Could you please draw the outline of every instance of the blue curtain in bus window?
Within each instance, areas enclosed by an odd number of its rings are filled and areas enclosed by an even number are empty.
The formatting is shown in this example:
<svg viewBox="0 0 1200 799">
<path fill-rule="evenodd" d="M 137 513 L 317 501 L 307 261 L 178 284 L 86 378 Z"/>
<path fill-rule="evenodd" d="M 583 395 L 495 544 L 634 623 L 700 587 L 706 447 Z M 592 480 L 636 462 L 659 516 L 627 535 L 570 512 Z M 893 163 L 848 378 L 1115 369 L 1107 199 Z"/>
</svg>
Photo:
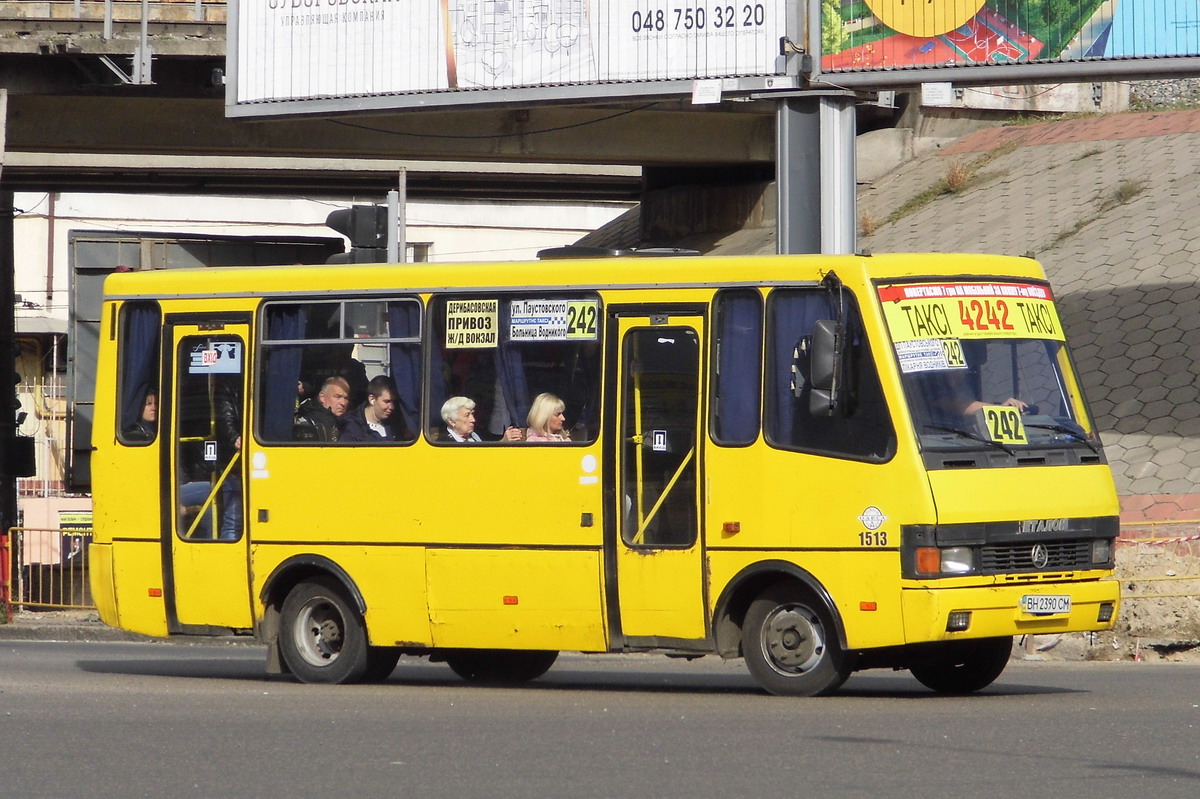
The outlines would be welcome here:
<svg viewBox="0 0 1200 799">
<path fill-rule="evenodd" d="M 792 369 L 796 347 L 801 338 L 811 334 L 814 323 L 819 320 L 836 318 L 826 291 L 777 291 L 770 296 L 768 332 L 768 374 L 772 377 L 768 382 L 768 430 L 773 441 L 788 446 L 795 441 L 796 405 L 792 382 Z"/>
<path fill-rule="evenodd" d="M 519 346 L 507 340 L 507 332 L 510 328 L 511 314 L 511 304 L 503 300 L 500 304 L 500 324 L 501 342 L 495 353 L 497 379 L 503 396 L 504 407 L 508 417 L 507 424 L 523 428 L 526 422 L 530 405 L 527 383 L 522 353 Z M 504 431 L 502 424 L 499 432 Z M 495 408 L 493 414 L 500 409 Z"/>
<path fill-rule="evenodd" d="M 416 338 L 416 342 L 395 342 L 390 345 L 391 376 L 396 385 L 398 393 L 397 401 L 404 426 L 415 435 L 420 431 L 419 417 L 421 376 L 421 353 L 420 336 L 421 307 L 418 302 L 391 302 L 388 309 L 389 323 L 388 336 L 395 338 Z"/>
<path fill-rule="evenodd" d="M 713 393 L 712 437 L 722 444 L 749 444 L 758 437 L 761 387 L 762 315 L 761 298 L 757 291 L 739 291 L 724 292 L 718 297 L 717 318 L 717 377 Z"/>
<path fill-rule="evenodd" d="M 159 361 L 159 338 L 161 324 L 158 306 L 152 303 L 130 303 L 123 307 L 124 337 L 121 355 L 121 390 L 120 430 L 131 429 L 140 419 L 147 392 L 151 389 L 158 389 L 156 383 Z"/>
<path fill-rule="evenodd" d="M 272 346 L 264 353 L 264 375 L 260 411 L 260 431 L 266 441 L 291 441 L 291 432 L 297 397 L 297 384 L 299 379 L 304 348 L 301 344 L 294 345 Z M 306 308 L 298 304 L 270 306 L 267 312 L 267 338 L 273 340 L 302 340 L 306 325 Z"/>
<path fill-rule="evenodd" d="M 861 319 L 848 296 L 843 317 L 846 331 L 845 369 L 840 387 L 841 409 L 832 415 L 811 413 L 806 358 L 794 356 L 801 339 L 812 334 L 814 323 L 822 319 L 835 319 L 839 316 L 833 306 L 837 296 L 822 290 L 779 289 L 772 293 L 768 303 L 768 399 L 766 429 L 771 446 L 879 462 L 889 458 L 895 447 L 895 436 L 877 372 L 870 354 Z"/>
</svg>

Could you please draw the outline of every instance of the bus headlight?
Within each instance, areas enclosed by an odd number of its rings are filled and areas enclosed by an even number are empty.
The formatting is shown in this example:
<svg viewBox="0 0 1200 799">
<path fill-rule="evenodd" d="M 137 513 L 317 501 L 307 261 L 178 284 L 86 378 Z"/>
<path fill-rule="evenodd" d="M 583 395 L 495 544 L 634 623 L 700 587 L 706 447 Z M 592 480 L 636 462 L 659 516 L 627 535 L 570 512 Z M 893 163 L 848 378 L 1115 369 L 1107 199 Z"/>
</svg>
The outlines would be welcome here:
<svg viewBox="0 0 1200 799">
<path fill-rule="evenodd" d="M 918 547 L 916 551 L 916 570 L 918 574 L 932 576 L 966 574 L 973 571 L 973 558 L 972 549 L 968 547 L 951 547 L 947 548 L 929 547 Z"/>
<path fill-rule="evenodd" d="M 1092 543 L 1091 556 L 1091 562 L 1094 564 L 1106 564 L 1110 562 L 1112 557 L 1112 543 L 1110 539 L 1094 539 Z"/>
<path fill-rule="evenodd" d="M 973 561 L 972 550 L 966 546 L 941 549 L 941 572 L 949 574 L 964 574 L 973 571 Z"/>
</svg>

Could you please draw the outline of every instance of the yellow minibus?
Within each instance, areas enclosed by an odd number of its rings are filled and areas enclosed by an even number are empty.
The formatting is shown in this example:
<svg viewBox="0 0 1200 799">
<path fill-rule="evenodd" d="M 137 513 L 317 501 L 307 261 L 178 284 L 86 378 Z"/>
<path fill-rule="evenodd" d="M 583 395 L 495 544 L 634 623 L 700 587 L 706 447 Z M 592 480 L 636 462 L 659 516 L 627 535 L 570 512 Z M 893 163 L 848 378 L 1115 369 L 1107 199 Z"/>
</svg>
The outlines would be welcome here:
<svg viewBox="0 0 1200 799">
<path fill-rule="evenodd" d="M 1120 593 L 1112 578 L 1118 507 L 1113 481 L 1070 356 L 1051 287 L 1033 259 L 963 253 L 832 256 L 576 258 L 522 263 L 362 265 L 174 270 L 112 274 L 105 282 L 93 436 L 94 540 L 90 552 L 92 591 L 105 623 L 153 636 L 252 633 L 268 646 L 267 670 L 306 682 L 347 683 L 385 679 L 402 655 L 427 656 L 474 682 L 520 682 L 544 675 L 561 651 L 740 657 L 763 689 L 781 695 L 829 695 L 860 668 L 905 669 L 935 692 L 968 693 L 993 683 L 1010 658 L 1014 636 L 1111 629 Z"/>
</svg>

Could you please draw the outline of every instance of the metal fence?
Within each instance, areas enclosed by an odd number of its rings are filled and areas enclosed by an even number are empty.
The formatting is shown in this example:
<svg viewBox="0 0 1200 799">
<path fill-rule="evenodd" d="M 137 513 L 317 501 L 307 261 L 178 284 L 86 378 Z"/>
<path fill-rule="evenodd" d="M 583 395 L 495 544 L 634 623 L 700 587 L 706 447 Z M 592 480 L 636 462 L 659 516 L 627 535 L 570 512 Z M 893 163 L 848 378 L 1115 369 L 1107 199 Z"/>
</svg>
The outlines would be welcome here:
<svg viewBox="0 0 1200 799">
<path fill-rule="evenodd" d="M 94 609 L 88 578 L 88 545 L 93 537 L 91 528 L 36 528 L 12 527 L 6 535 L 0 535 L 0 592 L 6 618 L 10 620 L 14 609 L 46 610 L 55 609 Z"/>
</svg>

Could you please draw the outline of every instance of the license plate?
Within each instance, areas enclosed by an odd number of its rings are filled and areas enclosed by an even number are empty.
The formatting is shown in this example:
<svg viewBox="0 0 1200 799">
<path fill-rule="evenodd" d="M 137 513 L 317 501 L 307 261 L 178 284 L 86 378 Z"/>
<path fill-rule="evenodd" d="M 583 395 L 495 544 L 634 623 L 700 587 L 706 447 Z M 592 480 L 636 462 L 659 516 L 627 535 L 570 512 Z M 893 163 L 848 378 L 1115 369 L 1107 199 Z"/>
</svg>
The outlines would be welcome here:
<svg viewBox="0 0 1200 799">
<path fill-rule="evenodd" d="M 1067 595 L 1024 595 L 1021 599 L 1021 607 L 1025 612 L 1035 615 L 1049 615 L 1069 613 L 1071 609 L 1071 597 Z"/>
</svg>

